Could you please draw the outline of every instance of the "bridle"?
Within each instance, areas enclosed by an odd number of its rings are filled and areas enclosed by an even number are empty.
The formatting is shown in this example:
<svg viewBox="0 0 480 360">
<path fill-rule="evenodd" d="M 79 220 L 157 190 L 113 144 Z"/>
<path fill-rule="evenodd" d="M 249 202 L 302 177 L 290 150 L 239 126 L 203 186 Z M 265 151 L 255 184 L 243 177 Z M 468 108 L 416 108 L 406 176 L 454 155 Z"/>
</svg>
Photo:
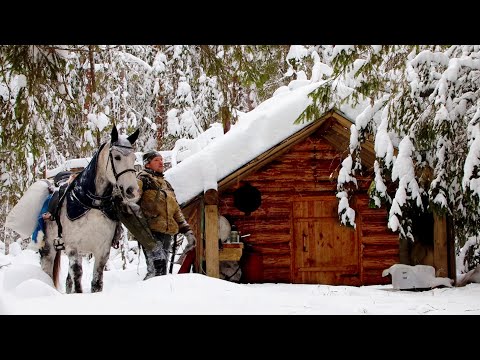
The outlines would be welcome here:
<svg viewBox="0 0 480 360">
<path fill-rule="evenodd" d="M 109 149 L 109 157 L 112 169 L 113 174 L 115 178 L 116 183 L 117 182 L 120 176 L 128 172 L 132 172 L 136 173 L 136 170 L 133 168 L 129 168 L 124 170 L 119 173 L 116 171 L 113 159 L 112 153 L 112 149 L 115 148 L 121 148 L 128 149 L 132 151 L 133 151 L 133 147 L 129 146 L 118 145 L 114 145 L 112 144 Z M 123 154 L 123 150 L 119 150 L 122 154 Z"/>
</svg>

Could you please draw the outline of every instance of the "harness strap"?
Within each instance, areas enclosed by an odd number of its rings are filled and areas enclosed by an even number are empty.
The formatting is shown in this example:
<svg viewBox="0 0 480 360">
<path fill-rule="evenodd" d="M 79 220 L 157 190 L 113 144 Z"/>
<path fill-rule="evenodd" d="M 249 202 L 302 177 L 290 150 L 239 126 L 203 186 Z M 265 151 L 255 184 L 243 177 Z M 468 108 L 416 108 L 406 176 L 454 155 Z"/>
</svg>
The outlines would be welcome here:
<svg viewBox="0 0 480 360">
<path fill-rule="evenodd" d="M 106 200 L 111 200 L 112 196 L 113 195 L 100 196 L 92 193 L 91 191 L 87 190 L 88 191 L 84 194 L 92 200 L 92 205 L 96 208 L 102 208 Z M 74 198 L 77 200 L 83 205 L 87 207 L 91 207 L 85 204 L 73 193 Z M 106 191 L 110 193 L 112 192 L 110 191 Z"/>
<path fill-rule="evenodd" d="M 133 172 L 136 173 L 136 170 L 134 169 L 127 169 L 117 174 L 116 170 L 114 165 L 113 158 L 111 151 L 111 149 L 110 147 L 109 157 L 113 173 L 116 181 L 118 181 L 118 178 L 125 173 L 129 172 Z M 125 146 L 116 145 L 114 146 L 118 147 L 129 148 Z"/>
<path fill-rule="evenodd" d="M 62 225 L 60 219 L 60 214 L 62 206 L 67 194 L 72 188 L 77 180 L 80 176 L 80 174 L 76 177 L 75 177 L 71 183 L 69 183 L 63 194 L 61 196 L 58 202 L 55 219 L 57 226 L 57 239 L 61 239 L 63 230 Z M 64 249 L 59 249 L 62 250 Z"/>
<path fill-rule="evenodd" d="M 114 175 L 116 176 L 116 180 L 118 180 L 119 177 L 125 173 L 129 172 L 133 172 L 135 173 L 137 172 L 133 169 L 127 169 L 123 171 L 118 174 Z M 116 171 L 113 172 L 116 173 Z"/>
</svg>

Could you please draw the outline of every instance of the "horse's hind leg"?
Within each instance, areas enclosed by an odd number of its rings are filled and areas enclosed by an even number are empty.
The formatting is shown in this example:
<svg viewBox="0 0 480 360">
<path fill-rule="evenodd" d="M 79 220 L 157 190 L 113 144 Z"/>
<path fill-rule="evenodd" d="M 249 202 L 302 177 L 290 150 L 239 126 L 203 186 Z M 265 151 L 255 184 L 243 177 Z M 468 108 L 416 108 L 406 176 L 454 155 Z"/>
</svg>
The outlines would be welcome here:
<svg viewBox="0 0 480 360">
<path fill-rule="evenodd" d="M 72 293 L 73 285 L 73 281 L 71 276 L 70 275 L 70 270 L 67 275 L 66 282 L 66 293 L 68 294 Z"/>
<path fill-rule="evenodd" d="M 55 255 L 55 251 L 51 245 L 50 246 L 49 242 L 45 242 L 43 246 L 39 250 L 41 267 L 43 271 L 53 279 L 53 267 Z"/>
<path fill-rule="evenodd" d="M 83 272 L 82 267 L 82 259 L 79 255 L 77 251 L 73 250 L 68 252 L 69 264 L 70 264 L 66 284 L 66 293 L 72 293 L 72 284 L 73 286 L 73 292 L 78 293 L 83 293 L 82 288 L 81 281 Z"/>
<path fill-rule="evenodd" d="M 97 292 L 99 292 L 103 290 L 103 272 L 109 256 L 109 251 L 108 251 L 102 256 L 97 255 L 99 254 L 95 254 L 95 262 L 93 271 L 93 275 L 91 285 L 91 291 L 92 293 Z"/>
</svg>

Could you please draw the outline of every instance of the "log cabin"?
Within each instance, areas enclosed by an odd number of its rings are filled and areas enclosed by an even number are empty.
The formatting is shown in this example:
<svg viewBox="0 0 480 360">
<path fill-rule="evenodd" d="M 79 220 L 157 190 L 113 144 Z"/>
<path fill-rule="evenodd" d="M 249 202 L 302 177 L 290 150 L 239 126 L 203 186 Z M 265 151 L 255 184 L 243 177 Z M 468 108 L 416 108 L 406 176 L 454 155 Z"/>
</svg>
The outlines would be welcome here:
<svg viewBox="0 0 480 360">
<path fill-rule="evenodd" d="M 455 276 L 452 241 L 447 241 L 446 220 L 434 216 L 426 232 L 430 234 L 431 243 L 413 249 L 409 244 L 401 246 L 398 235 L 387 227 L 387 208 L 369 208 L 368 189 L 372 182 L 375 156 L 373 140 L 369 139 L 361 146 L 363 175 L 357 177 L 358 187 L 350 200 L 350 205 L 356 212 L 356 228 L 341 225 L 338 218 L 338 200 L 336 196 L 338 170 L 347 153 L 350 135 L 350 126 L 354 123 L 349 116 L 338 110 L 330 110 L 316 120 L 290 132 L 270 146 L 263 145 L 264 151 L 243 156 L 239 166 L 233 169 L 231 163 L 223 167 L 215 159 L 215 154 L 227 150 L 232 152 L 232 157 L 246 150 L 241 147 L 235 148 L 233 136 L 243 136 L 228 133 L 232 138 L 229 147 L 213 146 L 208 149 L 208 162 L 194 155 L 167 172 L 166 176 L 174 187 L 185 215 L 199 240 L 193 271 L 219 278 L 219 266 L 222 261 L 238 260 L 242 271 L 242 283 L 286 283 L 348 285 L 358 286 L 390 283 L 390 277 L 382 277 L 383 270 L 397 263 L 433 265 L 438 276 Z M 221 217 L 227 218 L 241 234 L 239 243 L 223 243 L 219 238 L 219 221 Z M 249 143 L 261 143 L 254 135 L 261 136 L 263 124 L 258 131 L 250 132 Z M 289 117 L 291 125 L 305 106 L 305 101 Z M 192 187 L 190 177 L 205 177 Z M 274 116 L 281 116 L 286 109 L 274 111 Z M 297 103 L 286 102 L 289 109 Z M 204 168 L 216 171 L 213 175 Z M 268 117 L 265 112 L 257 117 Z M 425 229 L 424 222 L 419 227 Z"/>
</svg>

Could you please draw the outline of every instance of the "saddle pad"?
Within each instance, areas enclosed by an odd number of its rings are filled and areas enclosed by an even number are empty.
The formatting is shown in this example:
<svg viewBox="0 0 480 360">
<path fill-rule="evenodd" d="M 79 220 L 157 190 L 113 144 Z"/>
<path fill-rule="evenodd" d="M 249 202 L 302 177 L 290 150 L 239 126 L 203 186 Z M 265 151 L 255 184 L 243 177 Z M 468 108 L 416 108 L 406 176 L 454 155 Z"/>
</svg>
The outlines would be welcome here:
<svg viewBox="0 0 480 360">
<path fill-rule="evenodd" d="M 73 191 L 69 191 L 66 196 L 67 206 L 66 205 L 67 211 L 67 216 L 69 220 L 73 221 L 81 217 L 87 213 L 87 212 L 91 209 L 81 204 L 74 196 L 74 192 Z"/>
</svg>

